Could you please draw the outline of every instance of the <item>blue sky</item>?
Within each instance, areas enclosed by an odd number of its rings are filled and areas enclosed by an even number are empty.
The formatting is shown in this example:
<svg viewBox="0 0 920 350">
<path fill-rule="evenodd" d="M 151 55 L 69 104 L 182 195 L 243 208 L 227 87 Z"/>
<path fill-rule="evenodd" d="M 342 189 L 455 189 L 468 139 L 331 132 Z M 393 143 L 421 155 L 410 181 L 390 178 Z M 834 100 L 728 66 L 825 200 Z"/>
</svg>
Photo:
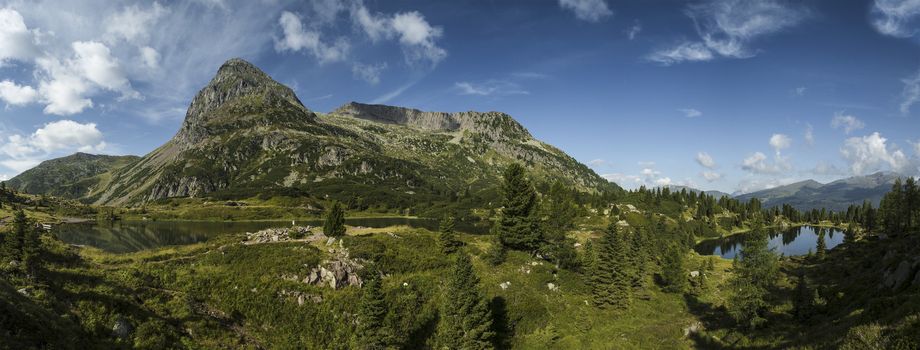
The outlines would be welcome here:
<svg viewBox="0 0 920 350">
<path fill-rule="evenodd" d="M 0 179 L 9 178 L 45 159 L 80 152 L 144 155 L 174 135 L 191 99 L 228 57 L 245 57 L 291 88 L 309 108 L 326 113 L 351 100 L 442 111 L 495 110 L 511 114 L 540 139 L 557 146 L 622 186 L 676 184 L 733 192 L 746 192 L 812 178 L 822 182 L 887 169 L 917 176 L 920 157 L 920 0 L 747 1 L 743 0 L 678 1 L 548 0 L 469 1 L 277 0 L 250 1 L 200 0 L 196 1 L 0 1 L 0 141 Z"/>
</svg>

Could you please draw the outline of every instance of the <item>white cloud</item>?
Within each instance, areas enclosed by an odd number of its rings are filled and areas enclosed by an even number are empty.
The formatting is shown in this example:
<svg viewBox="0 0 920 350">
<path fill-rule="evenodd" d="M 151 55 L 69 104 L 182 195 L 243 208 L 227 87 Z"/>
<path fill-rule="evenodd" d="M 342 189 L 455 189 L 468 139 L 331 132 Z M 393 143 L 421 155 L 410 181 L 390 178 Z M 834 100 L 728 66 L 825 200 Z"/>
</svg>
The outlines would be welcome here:
<svg viewBox="0 0 920 350">
<path fill-rule="evenodd" d="M 613 13 L 609 8 L 605 0 L 559 0 L 559 4 L 561 8 L 572 11 L 578 19 L 590 22 L 597 22 L 604 18 L 611 16 Z"/>
<path fill-rule="evenodd" d="M 728 58 L 748 58 L 756 55 L 756 51 L 747 48 L 751 42 L 759 37 L 775 33 L 796 25 L 806 17 L 806 11 L 787 6 L 777 1 L 767 0 L 759 1 L 737 0 L 715 0 L 707 3 L 689 6 L 686 13 L 695 22 L 700 41 L 684 41 L 671 48 L 666 48 L 652 53 L 646 58 L 666 65 L 689 61 L 705 61 L 713 59 L 716 55 Z"/>
<path fill-rule="evenodd" d="M 633 26 L 629 27 L 626 31 L 627 37 L 630 40 L 634 40 L 642 30 L 643 29 L 641 25 L 638 21 L 636 21 Z"/>
<path fill-rule="evenodd" d="M 669 177 L 663 177 L 655 180 L 655 185 L 660 186 L 667 186 L 671 185 L 672 181 Z"/>
<path fill-rule="evenodd" d="M 589 165 L 596 167 L 604 165 L 607 165 L 608 163 L 606 160 L 602 159 L 594 159 L 586 163 Z"/>
<path fill-rule="evenodd" d="M 841 112 L 837 112 L 831 121 L 831 126 L 836 129 L 837 128 L 841 128 L 844 130 L 845 134 L 849 134 L 853 131 L 862 129 L 866 126 L 863 122 L 854 116 L 850 115 L 846 115 Z"/>
<path fill-rule="evenodd" d="M 159 68 L 160 56 L 159 52 L 153 48 L 148 46 L 146 46 L 139 49 L 142 61 L 144 65 L 149 68 L 154 69 Z"/>
<path fill-rule="evenodd" d="M 698 152 L 695 159 L 697 163 L 704 167 L 709 169 L 713 169 L 716 167 L 716 163 L 712 157 L 708 153 L 704 152 Z"/>
<path fill-rule="evenodd" d="M 778 154 L 777 155 L 772 163 L 767 161 L 767 156 L 760 152 L 755 152 L 744 159 L 742 162 L 741 168 L 746 171 L 757 174 L 778 174 L 791 169 L 791 164 L 789 164 L 788 159 L 783 157 Z"/>
<path fill-rule="evenodd" d="M 75 58 L 69 62 L 71 67 L 85 78 L 90 81 L 108 90 L 121 92 L 123 98 L 140 98 L 139 92 L 134 91 L 119 63 L 112 55 L 108 47 L 101 43 L 97 42 L 73 42 L 72 46 L 75 53 Z"/>
<path fill-rule="evenodd" d="M 810 123 L 806 123 L 806 127 L 804 135 L 804 139 L 807 145 L 814 145 L 815 141 L 812 125 Z"/>
<path fill-rule="evenodd" d="M 26 105 L 36 101 L 38 98 L 38 93 L 32 86 L 21 86 L 10 80 L 0 81 L 0 98 L 9 105 L 18 106 Z"/>
<path fill-rule="evenodd" d="M 798 87 L 794 89 L 794 94 L 797 96 L 804 96 L 807 90 L 807 88 L 805 87 Z"/>
<path fill-rule="evenodd" d="M 910 161 L 902 151 L 893 147 L 887 145 L 887 139 L 881 136 L 877 131 L 870 135 L 861 137 L 853 137 L 846 139 L 844 145 L 840 151 L 843 156 L 849 163 L 850 169 L 854 175 L 862 175 L 867 173 L 884 169 L 886 166 L 891 170 L 911 175 L 917 169 L 911 169 Z"/>
<path fill-rule="evenodd" d="M 26 25 L 24 19 L 20 13 L 10 8 L 0 8 L 0 67 L 8 60 L 13 60 L 26 61 L 35 57 L 39 52 L 35 42 L 37 33 L 35 30 L 30 30 Z"/>
<path fill-rule="evenodd" d="M 904 114 L 908 114 L 912 106 L 920 100 L 920 71 L 911 76 L 902 80 L 904 87 L 902 91 L 902 102 L 900 106 L 900 111 Z"/>
<path fill-rule="evenodd" d="M 365 7 L 361 1 L 357 1 L 351 7 L 351 17 L 356 26 L 362 29 L 369 38 L 375 42 L 385 39 L 397 39 L 401 45 L 406 61 L 411 64 L 425 62 L 435 65 L 447 57 L 447 51 L 437 45 L 436 41 L 443 35 L 443 28 L 429 24 L 422 14 L 416 11 L 396 13 L 392 16 L 377 13 L 373 14 Z"/>
<path fill-rule="evenodd" d="M 770 139 L 769 142 L 770 145 L 775 151 L 778 154 L 784 149 L 791 147 L 791 138 L 786 135 L 782 134 L 773 134 Z"/>
<path fill-rule="evenodd" d="M 695 43 L 685 42 L 670 48 L 666 48 L 654 52 L 647 57 L 648 60 L 660 63 L 664 65 L 669 65 L 687 61 L 707 61 L 715 58 L 712 52 L 704 45 L 700 43 Z"/>
<path fill-rule="evenodd" d="M 295 52 L 305 50 L 314 56 L 321 64 L 326 63 L 340 61 L 345 59 L 350 48 L 349 42 L 344 38 L 340 38 L 330 45 L 322 41 L 319 32 L 311 30 L 305 30 L 300 18 L 293 12 L 283 11 L 279 19 L 279 23 L 282 27 L 283 37 L 275 41 L 275 49 L 280 52 L 287 51 L 291 51 Z"/>
<path fill-rule="evenodd" d="M 105 150 L 107 146 L 103 138 L 103 134 L 99 131 L 94 123 L 83 124 L 69 120 L 61 120 L 54 122 L 48 123 L 31 134 L 27 136 L 16 134 L 8 136 L 5 143 L 0 144 L 0 164 L 17 172 L 21 172 L 34 166 L 51 155 L 62 152 L 97 152 Z"/>
<path fill-rule="evenodd" d="M 616 183 L 626 188 L 633 189 L 642 186 L 651 187 L 672 185 L 676 183 L 670 177 L 662 176 L 661 172 L 654 168 L 654 162 L 640 162 L 639 165 L 643 167 L 640 172 L 636 175 L 617 173 L 602 174 L 601 176 L 608 180 Z M 691 181 L 681 181 L 676 184 L 691 184 Z"/>
<path fill-rule="evenodd" d="M 106 27 L 104 37 L 110 42 L 117 40 L 124 40 L 128 42 L 135 43 L 142 41 L 146 41 L 149 37 L 151 27 L 156 24 L 159 18 L 168 13 L 168 11 L 156 1 L 148 8 L 141 8 L 139 5 L 127 6 L 121 11 L 113 14 L 108 17 L 106 21 Z"/>
<path fill-rule="evenodd" d="M 704 114 L 700 111 L 696 109 L 692 108 L 686 108 L 682 109 L 678 109 L 678 111 L 682 112 L 687 118 L 693 118 L 698 117 L 703 115 Z"/>
<path fill-rule="evenodd" d="M 822 161 L 817 164 L 815 168 L 812 169 L 810 173 L 815 175 L 826 176 L 842 176 L 847 175 L 847 172 L 837 167 L 836 165 Z"/>
<path fill-rule="evenodd" d="M 736 188 L 737 193 L 740 194 L 749 193 L 767 189 L 773 188 L 790 184 L 796 181 L 795 179 L 787 178 L 777 179 L 749 178 L 741 181 Z"/>
<path fill-rule="evenodd" d="M 460 95 L 496 96 L 521 95 L 526 95 L 530 93 L 523 89 L 516 83 L 503 80 L 489 80 L 481 83 L 461 82 L 455 83 L 455 87 Z"/>
<path fill-rule="evenodd" d="M 39 91 L 42 97 L 42 100 L 46 105 L 43 112 L 47 114 L 68 115 L 79 113 L 85 109 L 93 106 L 92 100 L 84 96 L 90 92 L 90 86 L 79 76 L 66 67 L 60 62 L 55 59 L 49 58 L 42 58 L 37 61 L 38 65 L 47 77 L 40 82 L 39 87 Z"/>
<path fill-rule="evenodd" d="M 367 82 L 372 85 L 377 85 L 380 81 L 380 76 L 383 70 L 387 68 L 387 63 L 373 64 L 369 64 L 355 63 L 352 67 L 352 73 L 354 78 L 363 80 Z"/>
<path fill-rule="evenodd" d="M 876 30 L 883 34 L 896 37 L 909 37 L 913 36 L 917 33 L 916 22 L 918 15 L 920 15 L 920 1 L 916 0 L 875 0 L 872 9 L 872 23 Z"/>
<path fill-rule="evenodd" d="M 318 19 L 324 23 L 329 23 L 334 22 L 339 13 L 346 9 L 345 2 L 340 0 L 313 0 L 311 4 L 314 13 L 317 15 Z"/>
<path fill-rule="evenodd" d="M 705 171 L 701 173 L 701 176 L 709 182 L 713 182 L 721 179 L 723 176 L 722 174 L 712 171 Z"/>
</svg>

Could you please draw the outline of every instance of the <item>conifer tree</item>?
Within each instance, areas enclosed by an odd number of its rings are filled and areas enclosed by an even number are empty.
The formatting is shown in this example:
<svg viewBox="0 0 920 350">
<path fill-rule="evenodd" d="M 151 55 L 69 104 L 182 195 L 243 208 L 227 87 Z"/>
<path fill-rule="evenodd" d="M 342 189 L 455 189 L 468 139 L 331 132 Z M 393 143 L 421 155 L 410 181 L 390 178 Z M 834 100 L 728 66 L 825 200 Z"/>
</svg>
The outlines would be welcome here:
<svg viewBox="0 0 920 350">
<path fill-rule="evenodd" d="M 628 265 L 629 261 L 627 249 L 628 243 L 615 224 L 611 224 L 607 229 L 596 250 L 597 257 L 594 268 L 595 272 L 592 278 L 592 284 L 595 304 L 600 307 L 611 307 L 617 309 L 624 309 L 629 306 L 632 280 L 630 276 Z"/>
<path fill-rule="evenodd" d="M 663 258 L 662 274 L 661 276 L 665 286 L 665 291 L 677 293 L 681 293 L 687 290 L 688 284 L 688 277 L 689 273 L 686 267 L 686 256 L 683 250 L 679 248 L 671 247 Z"/>
<path fill-rule="evenodd" d="M 733 262 L 733 274 L 729 284 L 733 293 L 729 297 L 727 306 L 729 313 L 739 325 L 750 328 L 756 328 L 766 320 L 762 317 L 767 305 L 765 299 L 769 287 L 774 285 L 778 275 L 778 261 L 776 256 L 768 246 L 768 239 L 760 219 L 756 218 L 753 225 L 754 229 L 749 233 L 739 254 Z"/>
<path fill-rule="evenodd" d="M 345 219 L 345 214 L 340 202 L 334 202 L 333 204 L 327 212 L 323 228 L 324 234 L 329 237 L 340 237 L 344 235 L 346 231 L 344 223 Z"/>
<path fill-rule="evenodd" d="M 454 228 L 455 227 L 454 218 L 450 216 L 445 216 L 440 223 L 439 245 L 443 254 L 452 254 L 460 247 L 462 242 L 458 241 L 455 235 Z"/>
<path fill-rule="evenodd" d="M 382 292 L 379 278 L 375 277 L 368 280 L 363 287 L 363 293 L 359 310 L 357 317 L 357 326 L 355 334 L 355 349 L 370 350 L 385 349 L 388 336 L 384 321 L 387 311 L 387 306 Z"/>
<path fill-rule="evenodd" d="M 461 253 L 457 255 L 453 269 L 445 293 L 442 298 L 441 316 L 437 328 L 437 342 L 438 348 L 454 349 L 468 349 L 472 350 L 493 348 L 492 340 L 494 333 L 491 328 L 492 320 L 490 309 L 479 289 L 479 279 L 476 275 L 469 256 Z"/>
<path fill-rule="evenodd" d="M 818 235 L 816 245 L 816 259 L 823 260 L 826 254 L 825 231 L 819 228 L 818 231 Z"/>
<path fill-rule="evenodd" d="M 30 225 L 30 221 L 22 209 L 18 209 L 14 215 L 12 226 L 8 232 L 4 236 L 4 246 L 3 252 L 7 260 L 11 260 L 21 261 L 23 257 L 23 249 L 26 239 L 27 231 Z"/>
<path fill-rule="evenodd" d="M 628 267 L 631 286 L 638 288 L 643 286 L 648 272 L 648 265 L 649 255 L 648 251 L 650 243 L 645 229 L 641 227 L 628 237 Z"/>
<path fill-rule="evenodd" d="M 514 163 L 505 170 L 502 191 L 504 196 L 502 214 L 499 220 L 499 236 L 503 244 L 512 249 L 527 250 L 531 251 L 539 248 L 542 240 L 538 219 L 535 214 L 537 206 L 537 196 L 531 182 L 527 179 L 525 169 L 520 164 Z"/>
<path fill-rule="evenodd" d="M 796 318 L 803 321 L 809 319 L 812 315 L 814 311 L 812 304 L 812 294 L 807 284 L 804 274 L 800 272 L 793 299 L 794 314 Z"/>
</svg>

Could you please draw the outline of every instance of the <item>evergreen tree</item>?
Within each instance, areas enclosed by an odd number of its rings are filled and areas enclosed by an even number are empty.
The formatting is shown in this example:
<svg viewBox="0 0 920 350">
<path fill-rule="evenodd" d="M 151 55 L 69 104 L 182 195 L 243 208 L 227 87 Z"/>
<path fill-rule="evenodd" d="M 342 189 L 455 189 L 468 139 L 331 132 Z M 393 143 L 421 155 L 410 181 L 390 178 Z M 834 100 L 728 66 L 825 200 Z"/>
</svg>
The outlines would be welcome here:
<svg viewBox="0 0 920 350">
<path fill-rule="evenodd" d="M 818 260 L 823 260 L 826 254 L 825 231 L 819 227 L 818 231 L 818 235 L 816 245 L 816 256 Z"/>
<path fill-rule="evenodd" d="M 650 243 L 645 229 L 640 227 L 633 234 L 628 237 L 628 263 L 631 286 L 638 287 L 643 287 L 648 270 L 648 251 Z"/>
<path fill-rule="evenodd" d="M 739 254 L 733 263 L 733 274 L 729 284 L 733 292 L 729 297 L 727 306 L 729 313 L 736 321 L 740 325 L 750 328 L 756 328 L 766 320 L 762 317 L 767 305 L 765 299 L 769 288 L 773 286 L 777 278 L 778 260 L 772 250 L 768 248 L 768 239 L 763 227 L 762 221 L 755 219 L 753 232 L 749 233 Z"/>
<path fill-rule="evenodd" d="M 854 222 L 850 222 L 847 228 L 844 233 L 844 241 L 848 243 L 853 243 L 862 238 Z"/>
<path fill-rule="evenodd" d="M 4 236 L 4 246 L 3 252 L 7 260 L 11 260 L 21 261 L 23 257 L 23 249 L 26 239 L 27 231 L 30 225 L 30 221 L 22 209 L 18 209 L 14 215 L 12 226 Z"/>
<path fill-rule="evenodd" d="M 452 273 L 442 300 L 441 317 L 439 321 L 437 331 L 438 347 L 449 349 L 493 349 L 492 339 L 495 333 L 491 330 L 492 318 L 488 304 L 479 290 L 479 280 L 475 273 L 469 256 L 461 253 L 457 256 Z"/>
<path fill-rule="evenodd" d="M 340 202 L 334 202 L 327 212 L 323 228 L 324 234 L 329 237 L 340 237 L 344 235 L 346 231 L 345 224 L 345 214 Z"/>
<path fill-rule="evenodd" d="M 594 268 L 595 272 L 592 277 L 592 283 L 595 304 L 600 307 L 605 307 L 609 306 L 618 309 L 624 309 L 628 307 L 630 302 L 632 280 L 630 276 L 628 263 L 629 263 L 627 241 L 615 224 L 610 224 L 607 229 L 596 250 L 597 257 Z"/>
<path fill-rule="evenodd" d="M 462 242 L 458 241 L 455 235 L 454 228 L 455 225 L 453 216 L 445 216 L 440 223 L 439 243 L 441 250 L 444 254 L 451 254 L 457 251 L 460 246 L 461 246 Z"/>
<path fill-rule="evenodd" d="M 537 206 L 537 195 L 531 183 L 526 176 L 525 169 L 520 164 L 514 163 L 505 170 L 502 191 L 504 196 L 502 214 L 499 220 L 499 236 L 503 244 L 510 248 L 530 251 L 538 249 L 542 240 L 539 223 L 535 213 Z"/>
<path fill-rule="evenodd" d="M 387 305 L 381 290 L 381 284 L 379 278 L 375 277 L 368 280 L 363 287 L 363 293 L 357 317 L 357 325 L 355 335 L 355 349 L 370 350 L 385 349 L 389 331 L 385 329 L 384 320 L 387 313 Z"/>
<path fill-rule="evenodd" d="M 662 274 L 661 276 L 665 286 L 664 290 L 670 292 L 679 293 L 686 292 L 688 285 L 688 277 L 689 273 L 686 267 L 686 256 L 683 250 L 672 246 L 663 258 Z"/>
<path fill-rule="evenodd" d="M 812 293 L 807 284 L 804 273 L 800 273 L 798 279 L 793 300 L 793 311 L 796 318 L 800 320 L 807 320 L 813 315 L 814 311 L 812 300 Z"/>
</svg>

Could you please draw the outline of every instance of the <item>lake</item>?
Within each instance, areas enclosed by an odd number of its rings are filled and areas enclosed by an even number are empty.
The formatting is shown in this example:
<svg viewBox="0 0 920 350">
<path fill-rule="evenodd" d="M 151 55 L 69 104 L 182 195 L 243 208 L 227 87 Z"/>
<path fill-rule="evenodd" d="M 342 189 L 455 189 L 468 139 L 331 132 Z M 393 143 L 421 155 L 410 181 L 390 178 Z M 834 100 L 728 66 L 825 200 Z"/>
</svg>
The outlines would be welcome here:
<svg viewBox="0 0 920 350">
<path fill-rule="evenodd" d="M 787 256 L 806 255 L 809 250 L 815 251 L 819 232 L 823 231 L 825 235 L 825 243 L 828 250 L 844 242 L 844 232 L 838 229 L 821 227 L 801 226 L 783 230 L 773 230 L 769 235 L 769 247 L 774 249 L 775 254 L 783 254 Z M 727 259 L 733 259 L 743 245 L 746 234 L 740 234 L 722 238 L 703 241 L 696 245 L 695 250 L 702 255 L 718 255 Z"/>
<path fill-rule="evenodd" d="M 219 235 L 253 232 L 272 227 L 289 227 L 292 221 L 209 222 L 205 221 L 118 221 L 114 222 L 79 224 L 66 224 L 55 226 L 51 233 L 66 243 L 95 247 L 112 253 L 125 253 L 167 246 L 192 244 L 202 242 Z M 440 221 L 433 219 L 390 217 L 388 218 L 358 218 L 346 219 L 346 224 L 350 226 L 372 227 L 376 228 L 398 225 L 437 230 Z M 457 222 L 455 230 L 466 233 L 480 234 L 488 232 L 488 227 L 468 222 Z M 322 226 L 322 220 L 297 220 L 296 224 L 302 226 Z"/>
</svg>

